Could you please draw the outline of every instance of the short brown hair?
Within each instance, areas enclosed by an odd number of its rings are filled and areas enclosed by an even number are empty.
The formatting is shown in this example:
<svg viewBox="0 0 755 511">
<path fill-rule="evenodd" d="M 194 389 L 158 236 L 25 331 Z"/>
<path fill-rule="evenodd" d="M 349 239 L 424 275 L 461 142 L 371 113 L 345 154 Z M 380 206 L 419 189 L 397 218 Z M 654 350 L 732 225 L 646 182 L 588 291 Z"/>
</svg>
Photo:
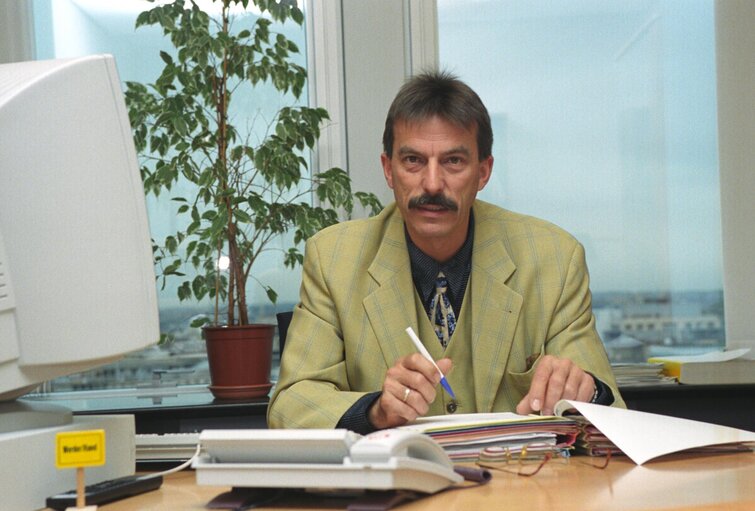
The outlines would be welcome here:
<svg viewBox="0 0 755 511">
<path fill-rule="evenodd" d="M 437 116 L 453 124 L 469 129 L 476 126 L 477 132 L 478 156 L 481 161 L 491 155 L 493 139 L 490 117 L 486 108 L 477 94 L 467 85 L 452 74 L 444 71 L 422 73 L 412 78 L 403 85 L 394 99 L 387 114 L 383 136 L 383 150 L 390 158 L 393 148 L 395 123 L 399 121 L 410 122 L 422 121 Z"/>
</svg>

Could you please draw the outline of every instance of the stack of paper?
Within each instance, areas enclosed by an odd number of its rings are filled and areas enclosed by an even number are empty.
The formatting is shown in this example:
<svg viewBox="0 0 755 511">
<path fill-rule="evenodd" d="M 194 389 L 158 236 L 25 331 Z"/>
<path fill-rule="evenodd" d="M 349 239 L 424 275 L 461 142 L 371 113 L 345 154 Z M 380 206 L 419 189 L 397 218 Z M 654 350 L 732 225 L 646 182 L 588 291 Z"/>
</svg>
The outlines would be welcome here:
<svg viewBox="0 0 755 511">
<path fill-rule="evenodd" d="M 750 384 L 755 383 L 755 359 L 748 348 L 728 351 L 718 351 L 695 356 L 655 357 L 651 358 L 648 362 L 662 363 L 664 367 L 664 373 L 669 376 L 674 377 L 681 383 L 688 384 Z"/>
<path fill-rule="evenodd" d="M 575 447 L 578 453 L 582 453 L 591 456 L 605 456 L 609 454 L 614 455 L 620 455 L 624 453 L 607 437 L 597 428 L 582 416 L 572 416 L 576 422 L 580 423 L 580 432 L 575 443 Z"/>
<path fill-rule="evenodd" d="M 669 384 L 676 384 L 675 378 L 663 375 L 664 364 L 659 362 L 657 363 L 618 363 L 612 364 L 612 369 L 617 383 L 619 387 L 627 387 L 648 385 Z"/>
<path fill-rule="evenodd" d="M 570 418 L 530 415 L 525 416 L 512 413 L 491 413 L 489 414 L 463 414 L 425 417 L 401 428 L 424 433 L 430 436 L 441 445 L 453 461 L 477 461 L 483 449 L 492 457 L 497 453 L 514 454 L 519 453 L 524 446 L 547 447 L 552 449 L 565 448 L 573 445 L 580 426 Z"/>
</svg>

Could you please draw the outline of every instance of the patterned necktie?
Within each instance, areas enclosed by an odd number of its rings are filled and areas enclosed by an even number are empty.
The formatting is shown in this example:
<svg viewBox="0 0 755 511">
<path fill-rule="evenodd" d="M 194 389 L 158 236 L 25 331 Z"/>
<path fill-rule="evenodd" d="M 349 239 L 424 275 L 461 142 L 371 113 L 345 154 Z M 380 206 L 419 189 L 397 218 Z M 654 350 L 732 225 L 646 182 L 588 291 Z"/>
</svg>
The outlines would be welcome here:
<svg viewBox="0 0 755 511">
<path fill-rule="evenodd" d="M 429 317 L 434 326 L 435 333 L 444 349 L 446 348 L 456 325 L 456 318 L 449 300 L 446 294 L 448 283 L 444 273 L 440 272 L 437 277 L 435 286 L 436 288 L 436 294 L 431 301 L 429 313 Z"/>
</svg>

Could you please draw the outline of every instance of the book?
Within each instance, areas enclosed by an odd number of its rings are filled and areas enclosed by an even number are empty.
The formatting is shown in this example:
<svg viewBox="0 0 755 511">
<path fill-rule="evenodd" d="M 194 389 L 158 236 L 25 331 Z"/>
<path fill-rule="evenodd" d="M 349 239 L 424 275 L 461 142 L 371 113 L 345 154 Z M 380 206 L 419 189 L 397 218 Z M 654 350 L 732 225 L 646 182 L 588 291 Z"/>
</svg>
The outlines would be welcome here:
<svg viewBox="0 0 755 511">
<path fill-rule="evenodd" d="M 713 352 L 694 356 L 654 357 L 649 359 L 648 363 L 663 363 L 664 374 L 676 378 L 681 384 L 750 384 L 755 383 L 755 359 L 749 357 L 749 348 L 735 350 Z"/>
</svg>

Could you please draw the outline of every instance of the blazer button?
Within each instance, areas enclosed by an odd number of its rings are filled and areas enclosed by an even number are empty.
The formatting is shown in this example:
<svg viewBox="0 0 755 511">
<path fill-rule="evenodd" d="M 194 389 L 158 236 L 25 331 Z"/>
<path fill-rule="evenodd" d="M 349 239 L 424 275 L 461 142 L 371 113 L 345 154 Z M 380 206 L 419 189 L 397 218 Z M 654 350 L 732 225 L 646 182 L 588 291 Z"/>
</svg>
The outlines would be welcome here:
<svg viewBox="0 0 755 511">
<path fill-rule="evenodd" d="M 457 404 L 455 401 L 451 401 L 447 404 L 446 409 L 449 414 L 452 414 L 456 412 L 457 408 Z"/>
</svg>

